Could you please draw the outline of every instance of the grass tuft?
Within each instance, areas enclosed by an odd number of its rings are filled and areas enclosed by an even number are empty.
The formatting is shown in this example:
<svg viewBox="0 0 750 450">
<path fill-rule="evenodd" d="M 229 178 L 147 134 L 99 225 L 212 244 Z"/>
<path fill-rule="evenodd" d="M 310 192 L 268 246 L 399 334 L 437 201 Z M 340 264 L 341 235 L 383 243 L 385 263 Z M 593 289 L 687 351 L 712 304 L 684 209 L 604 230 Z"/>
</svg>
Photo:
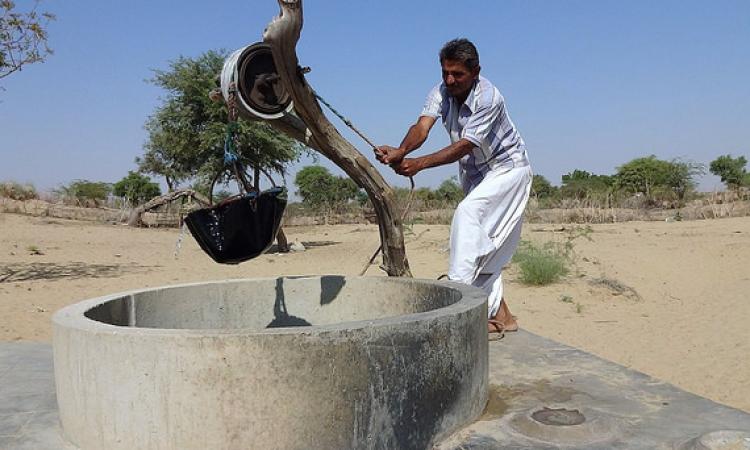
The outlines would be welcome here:
<svg viewBox="0 0 750 450">
<path fill-rule="evenodd" d="M 548 243 L 544 245 L 536 245 L 528 241 L 522 241 L 512 260 L 517 264 L 520 271 L 520 281 L 525 284 L 534 285 L 545 285 L 553 283 L 557 281 L 569 272 L 569 259 L 565 252 L 556 245 L 552 243 Z"/>
</svg>

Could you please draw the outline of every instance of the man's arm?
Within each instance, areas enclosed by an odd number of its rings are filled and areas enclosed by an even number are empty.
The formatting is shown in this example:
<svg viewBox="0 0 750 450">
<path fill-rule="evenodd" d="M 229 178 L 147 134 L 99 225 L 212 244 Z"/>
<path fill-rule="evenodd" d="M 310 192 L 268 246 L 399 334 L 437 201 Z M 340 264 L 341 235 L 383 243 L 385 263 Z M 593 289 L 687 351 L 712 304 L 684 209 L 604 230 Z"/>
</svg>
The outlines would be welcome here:
<svg viewBox="0 0 750 450">
<path fill-rule="evenodd" d="M 410 177 L 424 169 L 448 164 L 456 161 L 471 152 L 475 145 L 471 142 L 465 139 L 461 139 L 456 142 L 436 152 L 417 158 L 404 158 L 397 164 L 393 165 L 394 170 L 401 175 Z"/>
<path fill-rule="evenodd" d="M 410 127 L 398 148 L 387 146 L 379 146 L 375 153 L 378 160 L 383 163 L 391 165 L 396 165 L 400 163 L 406 155 L 420 147 L 428 137 L 429 133 L 437 118 L 430 116 L 420 116 L 417 122 Z"/>
</svg>

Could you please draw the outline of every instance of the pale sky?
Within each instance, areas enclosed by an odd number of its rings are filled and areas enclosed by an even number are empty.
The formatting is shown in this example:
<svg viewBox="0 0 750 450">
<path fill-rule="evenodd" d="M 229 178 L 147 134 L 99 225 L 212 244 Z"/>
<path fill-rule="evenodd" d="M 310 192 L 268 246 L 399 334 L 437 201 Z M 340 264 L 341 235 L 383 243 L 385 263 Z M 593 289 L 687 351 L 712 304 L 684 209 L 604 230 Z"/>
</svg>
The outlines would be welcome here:
<svg viewBox="0 0 750 450">
<path fill-rule="evenodd" d="M 537 0 L 452 1 L 305 1 L 305 25 L 298 48 L 301 63 L 314 69 L 307 77 L 313 87 L 377 143 L 396 145 L 419 113 L 429 89 L 441 80 L 437 54 L 443 42 L 459 36 L 473 40 L 479 49 L 483 74 L 502 91 L 512 118 L 525 139 L 534 170 L 559 185 L 561 175 L 577 168 L 606 175 L 633 158 L 654 154 L 663 159 L 683 158 L 707 164 L 721 154 L 750 155 L 750 0 L 685 1 Z M 75 179 L 115 182 L 135 168 L 134 158 L 143 153 L 144 123 L 160 101 L 161 91 L 144 81 L 179 55 L 196 56 L 209 49 L 235 49 L 262 39 L 263 28 L 278 11 L 276 1 L 90 1 L 44 0 L 39 7 L 58 15 L 49 28 L 49 42 L 55 53 L 47 62 L 30 66 L 0 82 L 0 180 L 31 182 L 44 191 Z M 416 177 L 417 186 L 435 186 L 458 171 L 452 166 L 426 171 Z M 423 151 L 436 151 L 448 142 L 445 130 L 437 123 Z M 367 146 L 333 117 L 342 134 L 374 161 Z M 705 191 L 721 186 L 717 177 L 706 176 L 699 185 Z M 406 180 L 384 169 L 387 181 L 406 187 Z M 312 162 L 305 160 L 286 176 L 291 191 L 295 170 Z M 32 2 L 18 0 L 21 9 Z"/>
</svg>

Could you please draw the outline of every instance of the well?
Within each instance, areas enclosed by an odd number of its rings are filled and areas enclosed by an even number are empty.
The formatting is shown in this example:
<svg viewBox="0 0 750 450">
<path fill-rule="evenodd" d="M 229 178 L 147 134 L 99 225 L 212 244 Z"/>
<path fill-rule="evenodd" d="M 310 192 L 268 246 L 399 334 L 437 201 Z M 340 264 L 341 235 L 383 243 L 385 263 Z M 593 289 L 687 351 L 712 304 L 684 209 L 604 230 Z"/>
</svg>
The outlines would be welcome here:
<svg viewBox="0 0 750 450">
<path fill-rule="evenodd" d="M 486 296 L 477 288 L 447 282 L 394 278 L 358 278 L 335 276 L 318 276 L 224 281 L 141 290 L 87 300 L 62 309 L 54 317 L 54 364 L 60 417 L 65 437 L 80 449 L 272 449 L 426 448 L 479 416 L 486 404 L 488 368 L 486 325 Z"/>
</svg>

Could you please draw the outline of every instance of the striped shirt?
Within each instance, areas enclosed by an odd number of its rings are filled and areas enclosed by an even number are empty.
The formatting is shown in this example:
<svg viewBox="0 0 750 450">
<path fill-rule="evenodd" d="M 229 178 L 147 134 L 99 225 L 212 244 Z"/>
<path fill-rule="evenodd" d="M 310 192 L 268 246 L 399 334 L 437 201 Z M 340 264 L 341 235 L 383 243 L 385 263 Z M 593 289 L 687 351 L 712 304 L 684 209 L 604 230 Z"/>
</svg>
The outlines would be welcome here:
<svg viewBox="0 0 750 450">
<path fill-rule="evenodd" d="M 469 192 L 481 182 L 489 171 L 525 166 L 529 164 L 524 141 L 509 116 L 503 98 L 498 89 L 482 76 L 475 82 L 463 105 L 457 105 L 455 99 L 449 95 L 443 83 L 438 84 L 429 93 L 421 115 L 441 118 L 453 144 L 461 139 L 466 139 L 475 145 L 471 152 L 459 160 L 459 171 L 464 192 Z"/>
</svg>

